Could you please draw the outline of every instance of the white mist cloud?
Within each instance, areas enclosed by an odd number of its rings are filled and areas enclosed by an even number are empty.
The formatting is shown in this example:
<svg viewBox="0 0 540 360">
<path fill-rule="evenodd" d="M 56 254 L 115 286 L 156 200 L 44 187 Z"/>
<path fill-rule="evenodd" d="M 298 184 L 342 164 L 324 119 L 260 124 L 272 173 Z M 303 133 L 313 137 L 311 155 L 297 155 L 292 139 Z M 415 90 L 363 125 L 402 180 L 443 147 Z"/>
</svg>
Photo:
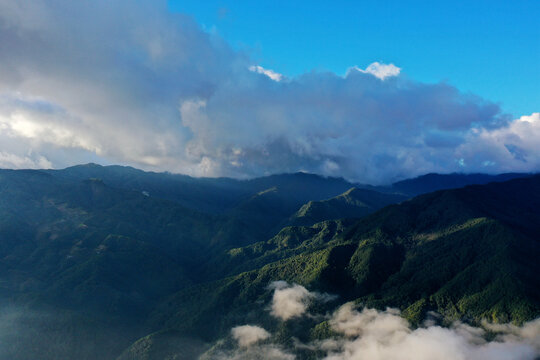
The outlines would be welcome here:
<svg viewBox="0 0 540 360">
<path fill-rule="evenodd" d="M 271 315 L 284 321 L 288 320 L 292 318 L 299 317 L 305 314 L 310 304 L 315 301 L 322 302 L 322 303 L 331 301 L 336 299 L 337 297 L 333 295 L 325 293 L 313 292 L 308 291 L 305 287 L 297 284 L 290 284 L 285 281 L 275 281 L 270 284 L 269 288 L 274 290 L 271 307 Z"/>
<path fill-rule="evenodd" d="M 540 350 L 540 318 L 527 323 L 520 327 L 513 324 L 496 324 L 485 322 L 481 325 L 488 330 L 498 334 L 497 339 L 504 341 L 512 341 L 516 342 L 523 338 L 528 343 L 534 346 L 538 350 Z"/>
<path fill-rule="evenodd" d="M 271 79 L 278 82 L 284 79 L 283 75 L 272 70 L 263 68 L 262 66 L 250 66 L 249 69 L 250 71 L 265 75 Z"/>
<path fill-rule="evenodd" d="M 314 294 L 309 292 L 305 287 L 297 284 L 290 285 L 282 280 L 271 284 L 271 288 L 275 289 L 274 291 L 271 308 L 271 313 L 272 315 L 285 321 L 295 317 L 299 317 L 305 313 L 310 302 L 315 296 Z"/>
<path fill-rule="evenodd" d="M 401 75 L 401 69 L 393 64 L 373 63 L 365 69 L 353 68 L 343 77 L 329 72 L 312 72 L 293 78 L 287 78 L 274 71 L 255 66 L 247 54 L 233 50 L 217 35 L 204 32 L 191 17 L 168 13 L 166 0 L 151 1 L 103 0 L 88 2 L 61 0 L 39 0 L 28 2 L 0 0 L 0 151 L 24 159 L 31 150 L 33 162 L 41 156 L 57 167 L 93 160 L 128 164 L 146 169 L 180 172 L 192 175 L 248 177 L 270 173 L 304 171 L 341 176 L 357 181 L 381 183 L 430 172 L 475 171 L 488 172 L 540 170 L 538 113 L 512 121 L 496 104 L 460 91 L 447 83 L 423 84 Z M 13 166 L 29 166 L 23 161 L 14 161 Z"/>
<path fill-rule="evenodd" d="M 44 156 L 20 156 L 13 154 L 0 151 L 0 168 L 12 168 L 39 169 L 48 169 L 52 167 L 51 162 L 47 160 Z"/>
<path fill-rule="evenodd" d="M 226 351 L 217 351 L 216 353 L 202 356 L 199 360 L 292 360 L 297 359 L 295 355 L 287 352 L 277 345 L 263 345 L 259 346 L 256 346 Z"/>
<path fill-rule="evenodd" d="M 292 345 L 266 343 L 257 345 L 258 338 L 256 334 L 262 330 L 264 341 L 273 338 L 266 330 L 259 328 L 250 333 L 246 329 L 244 334 L 234 338 L 247 336 L 249 345 L 243 345 L 238 341 L 239 347 L 207 353 L 202 359 L 277 359 L 294 359 L 298 354 L 309 352 L 318 359 L 329 360 L 517 360 L 536 360 L 540 355 L 540 318 L 518 326 L 511 324 L 495 324 L 484 322 L 481 327 L 476 327 L 457 321 L 448 327 L 437 326 L 434 319 L 441 316 L 432 312 L 431 318 L 418 328 L 413 328 L 401 315 L 399 310 L 390 308 L 384 311 L 366 308 L 360 309 L 352 303 L 346 303 L 325 318 L 335 335 L 326 339 L 303 343 L 293 337 Z M 279 293 L 282 315 L 277 317 L 282 320 L 290 319 L 294 316 L 309 316 L 314 319 L 313 315 L 308 313 L 305 303 L 308 299 L 320 298 L 321 294 L 309 291 L 298 285 L 290 285 L 284 281 L 278 281 L 270 284 L 275 290 L 272 302 L 272 310 L 276 304 L 275 294 Z M 298 336 L 303 334 L 294 333 L 292 325 L 290 336 Z"/>
<path fill-rule="evenodd" d="M 488 169 L 492 168 L 496 170 L 502 168 L 508 171 L 528 171 L 540 169 L 540 113 L 534 113 L 529 116 L 523 116 L 501 127 L 493 129 L 474 129 L 468 134 L 465 142 L 457 148 L 456 153 L 460 156 L 467 159 L 467 163 L 472 165 L 473 168 L 484 168 Z"/>
<path fill-rule="evenodd" d="M 397 76 L 401 73 L 401 69 L 393 64 L 383 64 L 378 62 L 374 62 L 368 66 L 365 70 L 357 67 L 354 67 L 348 71 L 358 71 L 364 73 L 370 74 L 384 81 L 387 78 Z"/>
<path fill-rule="evenodd" d="M 399 316 L 399 311 L 394 309 L 388 309 L 385 313 L 380 313 L 374 309 L 365 309 L 361 312 L 357 312 L 354 308 L 353 304 L 348 303 L 338 309 L 330 321 L 330 324 L 334 330 L 347 336 L 360 336 L 365 332 L 373 335 L 379 338 L 384 339 L 395 335 L 400 336 L 400 334 L 407 333 L 408 329 L 408 325 L 407 321 Z"/>
<path fill-rule="evenodd" d="M 270 337 L 270 333 L 263 328 L 257 326 L 249 325 L 243 325 L 241 326 L 234 327 L 231 331 L 233 338 L 238 342 L 239 346 L 244 347 L 248 347 L 260 341 L 268 339 Z"/>
<path fill-rule="evenodd" d="M 488 325 L 489 330 L 498 332 L 499 336 L 493 341 L 484 340 L 486 333 L 484 329 L 470 326 L 459 322 L 448 328 L 437 326 L 422 327 L 413 330 L 405 320 L 400 317 L 399 311 L 390 309 L 383 312 L 371 309 L 356 310 L 352 304 L 344 304 L 333 316 L 330 323 L 334 331 L 347 335 L 343 338 L 324 341 L 320 346 L 329 352 L 325 360 L 468 360 L 509 360 L 513 359 L 532 360 L 540 355 L 539 341 L 540 337 L 540 319 L 526 324 L 521 328 L 511 325 Z"/>
</svg>

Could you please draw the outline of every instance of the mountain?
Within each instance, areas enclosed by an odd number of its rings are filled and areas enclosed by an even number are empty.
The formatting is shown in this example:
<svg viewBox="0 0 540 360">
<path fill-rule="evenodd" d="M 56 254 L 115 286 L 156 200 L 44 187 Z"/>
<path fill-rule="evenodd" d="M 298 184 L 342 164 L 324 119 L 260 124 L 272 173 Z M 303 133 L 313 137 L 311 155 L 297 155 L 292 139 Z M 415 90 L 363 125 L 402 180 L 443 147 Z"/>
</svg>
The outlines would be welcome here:
<svg viewBox="0 0 540 360">
<path fill-rule="evenodd" d="M 293 174 L 278 175 L 247 181 L 246 188 L 253 188 L 254 194 L 244 199 L 224 214 L 230 218 L 230 225 L 232 229 L 241 229 L 236 237 L 245 239 L 244 244 L 254 243 L 253 239 L 264 240 L 268 239 L 275 235 L 285 226 L 291 225 L 291 217 L 305 204 L 313 200 L 317 201 L 330 198 L 348 189 L 352 185 L 342 179 L 326 178 L 310 174 L 297 173 Z M 360 216 L 373 212 L 377 208 L 384 206 L 391 199 L 398 202 L 398 198 L 380 194 L 380 198 L 372 201 L 378 205 L 364 211 Z M 369 202 L 374 195 L 366 192 L 364 197 L 359 197 Z"/>
<path fill-rule="evenodd" d="M 530 176 L 533 174 L 519 173 L 506 173 L 497 175 L 479 174 L 464 174 L 460 173 L 442 174 L 431 173 L 414 178 L 399 181 L 392 184 L 387 191 L 392 191 L 412 196 L 423 194 L 445 189 L 460 188 L 469 185 L 480 185 L 492 182 L 502 182 L 514 179 Z M 374 189 L 383 190 L 384 188 L 379 187 Z"/>
<path fill-rule="evenodd" d="M 82 181 L 88 179 L 100 179 L 109 186 L 120 189 L 142 192 L 150 196 L 177 202 L 185 207 L 211 213 L 222 213 L 232 209 L 241 203 L 247 201 L 258 193 L 274 188 L 287 195 L 286 199 L 292 203 L 301 205 L 307 201 L 315 199 L 320 200 L 335 196 L 350 188 L 354 185 L 340 178 L 324 177 L 308 173 L 281 174 L 247 180 L 239 180 L 227 178 L 195 178 L 185 175 L 166 173 L 145 172 L 131 167 L 114 165 L 110 166 L 103 166 L 91 163 L 84 165 L 79 165 L 60 170 L 42 170 L 57 178 L 70 181 Z"/>
<path fill-rule="evenodd" d="M 212 239 L 220 222 L 215 217 L 186 209 L 175 203 L 148 197 L 138 192 L 120 190 L 109 187 L 99 180 L 69 182 L 40 171 L 0 171 L 0 300 L 3 305 L 2 321 L 17 323 L 0 332 L 0 343 L 10 343 L 12 348 L 0 347 L 0 358 L 13 359 L 38 358 L 109 358 L 120 351 L 146 330 L 140 325 L 148 313 L 163 297 L 193 283 L 197 275 L 193 268 L 212 244 L 215 249 L 220 246 Z M 54 346 L 36 341 L 41 333 L 47 333 Z M 50 353 L 41 350 L 51 348 Z"/>
<path fill-rule="evenodd" d="M 352 188 L 342 194 L 326 200 L 316 201 L 311 201 L 301 207 L 292 217 L 290 221 L 290 225 L 312 225 L 318 222 L 329 220 L 348 218 L 357 218 L 365 216 L 387 205 L 398 203 L 407 199 L 407 197 L 399 194 L 383 193 L 371 190 Z"/>
<path fill-rule="evenodd" d="M 498 322 L 512 321 L 519 323 L 540 316 L 540 280 L 537 275 L 540 269 L 537 259 L 540 255 L 540 175 L 528 178 L 430 193 L 396 205 L 392 205 L 353 223 L 330 221 L 312 226 L 287 228 L 271 240 L 229 252 L 231 258 L 239 257 L 246 271 L 217 281 L 184 289 L 162 303 L 152 315 L 153 325 L 165 324 L 165 328 L 198 336 L 207 341 L 224 336 L 231 327 L 246 323 L 258 323 L 269 329 L 280 330 L 269 314 L 260 311 L 261 304 L 271 302 L 272 290 L 267 286 L 273 281 L 282 280 L 303 285 L 309 289 L 337 294 L 340 302 L 353 301 L 378 308 L 398 307 L 413 324 L 421 321 L 429 311 L 437 311 L 448 319 L 467 319 L 473 323 L 485 319 Z M 316 334 L 322 323 L 313 322 L 304 329 L 305 334 Z M 336 303 L 327 303 L 328 311 Z"/>
<path fill-rule="evenodd" d="M 90 179 L 98 179 L 112 188 L 140 192 L 151 197 L 175 202 L 186 208 L 212 215 L 220 215 L 225 219 L 216 236 L 226 241 L 232 241 L 236 246 L 249 244 L 258 241 L 267 239 L 278 233 L 281 228 L 290 224 L 289 220 L 302 206 L 310 201 L 317 201 L 332 198 L 352 188 L 353 184 L 340 178 L 325 177 L 308 173 L 280 174 L 247 180 L 239 180 L 224 178 L 193 178 L 188 176 L 166 173 L 145 172 L 131 167 L 115 166 L 102 166 L 95 164 L 86 164 L 59 170 L 47 170 L 46 172 L 59 179 L 70 182 L 78 182 Z M 359 191 L 356 201 L 365 201 L 369 206 L 357 214 L 353 212 L 349 216 L 362 216 L 394 201 L 401 201 L 404 197 L 392 196 L 371 191 Z"/>
<path fill-rule="evenodd" d="M 234 179 L 218 178 L 195 178 L 185 175 L 166 173 L 147 172 L 127 166 L 103 166 L 91 163 L 83 165 L 79 165 L 60 170 L 44 170 L 56 178 L 72 181 L 82 181 L 88 179 L 99 179 L 112 188 L 142 192 L 150 196 L 176 202 L 185 207 L 211 213 L 220 213 L 234 205 L 240 197 L 249 195 L 251 190 L 241 186 L 240 182 Z"/>
<path fill-rule="evenodd" d="M 355 301 L 379 308 L 395 305 L 410 321 L 419 322 L 431 309 L 440 312 L 445 318 L 478 321 L 485 317 L 498 321 L 522 322 L 539 316 L 538 269 L 540 222 L 539 176 L 425 194 L 412 199 L 387 189 L 385 193 L 361 188 L 342 179 L 300 173 L 276 175 L 251 180 L 201 179 L 164 173 L 150 173 L 127 167 L 88 164 L 60 170 L 0 170 L 0 345 L 0 358 L 13 359 L 132 359 L 187 358 L 181 354 L 201 354 L 234 326 L 251 320 L 281 334 L 284 345 L 291 339 L 291 325 L 301 339 L 324 338 L 325 325 L 315 318 L 279 325 L 260 307 L 269 302 L 273 291 L 268 285 L 278 280 L 301 284 L 313 291 L 335 294 L 334 300 L 317 305 L 320 311 L 329 311 L 346 301 Z"/>
<path fill-rule="evenodd" d="M 106 167 L 90 164 L 59 170 L 0 170 L 0 302 L 13 311 L 6 312 L 4 322 L 17 324 L 0 333 L 0 342 L 12 344 L 11 349 L 0 348 L 0 358 L 21 359 L 35 357 L 36 351 L 43 358 L 109 358 L 149 331 L 145 319 L 163 299 L 188 286 L 223 277 L 211 267 L 230 250 L 268 239 L 280 231 L 280 226 L 306 201 L 336 196 L 352 185 L 343 180 L 304 174 L 287 174 L 243 181 L 228 179 L 197 179 L 180 175 L 149 173 L 127 167 L 114 166 Z M 40 350 L 48 344 L 37 345 L 34 334 L 48 332 L 59 346 L 46 355 Z M 67 330 L 76 328 L 78 336 Z"/>
<path fill-rule="evenodd" d="M 142 192 L 150 196 L 177 202 L 187 208 L 214 214 L 232 211 L 239 206 L 246 206 L 255 195 L 271 190 L 274 194 L 281 193 L 281 197 L 295 211 L 310 201 L 323 201 L 339 195 L 354 187 L 360 190 L 371 190 L 375 192 L 410 197 L 439 190 L 457 188 L 470 185 L 504 181 L 531 176 L 527 173 L 507 173 L 498 175 L 453 173 L 449 174 L 429 174 L 396 182 L 388 186 L 375 186 L 351 183 L 341 178 L 325 177 L 308 173 L 280 174 L 246 180 L 240 180 L 228 178 L 196 178 L 179 174 L 147 172 L 127 166 L 103 166 L 92 163 L 65 168 L 61 170 L 41 170 L 57 178 L 72 181 L 81 181 L 89 179 L 99 179 L 112 188 Z M 371 193 L 364 193 L 369 197 Z"/>
</svg>

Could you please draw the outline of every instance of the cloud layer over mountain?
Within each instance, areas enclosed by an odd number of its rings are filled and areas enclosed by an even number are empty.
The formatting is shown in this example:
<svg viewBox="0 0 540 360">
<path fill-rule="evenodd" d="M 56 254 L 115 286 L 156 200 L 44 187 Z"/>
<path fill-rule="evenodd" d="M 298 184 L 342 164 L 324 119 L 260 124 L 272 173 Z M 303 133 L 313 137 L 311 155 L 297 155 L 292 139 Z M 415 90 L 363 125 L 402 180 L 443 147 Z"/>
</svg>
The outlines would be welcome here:
<svg viewBox="0 0 540 360">
<path fill-rule="evenodd" d="M 345 76 L 315 71 L 292 79 L 253 63 L 247 54 L 234 50 L 217 35 L 206 32 L 188 16 L 168 12 L 166 1 L 96 1 L 38 0 L 30 2 L 0 0 L 0 167 L 59 167 L 89 161 L 129 164 L 147 169 L 166 170 L 194 175 L 247 177 L 279 172 L 309 171 L 367 182 L 385 182 L 429 172 L 474 171 L 491 172 L 540 170 L 540 115 L 536 113 L 513 120 L 503 113 L 498 105 L 473 95 L 463 93 L 447 83 L 423 84 L 407 77 L 405 71 L 392 64 L 373 63 L 365 68 L 352 67 Z"/>
<path fill-rule="evenodd" d="M 520 327 L 509 324 L 494 324 L 486 323 L 481 327 L 474 327 L 461 322 L 455 322 L 449 327 L 443 327 L 435 324 L 436 313 L 431 315 L 434 319 L 429 319 L 420 327 L 413 329 L 405 319 L 400 316 L 400 311 L 396 309 L 389 309 L 382 311 L 366 308 L 360 309 L 351 303 L 345 303 L 326 319 L 334 335 L 326 339 L 303 343 L 296 341 L 293 347 L 286 347 L 273 342 L 277 338 L 258 326 L 241 326 L 233 329 L 233 336 L 237 342 L 232 348 L 209 352 L 204 359 L 222 360 L 253 359 L 295 359 L 298 352 L 308 349 L 318 358 L 326 360 L 483 360 L 511 360 L 515 359 L 532 360 L 540 356 L 540 319 L 529 322 Z M 295 289 L 295 294 L 302 294 L 302 298 L 316 298 L 320 294 L 311 292 L 299 285 L 289 285 L 280 281 L 281 287 L 275 287 L 274 294 L 283 294 L 283 289 Z M 242 336 L 236 336 L 236 329 L 252 328 L 256 330 L 247 343 Z M 292 318 L 278 317 L 283 321 L 296 321 Z M 299 316 L 311 316 L 305 310 Z"/>
</svg>

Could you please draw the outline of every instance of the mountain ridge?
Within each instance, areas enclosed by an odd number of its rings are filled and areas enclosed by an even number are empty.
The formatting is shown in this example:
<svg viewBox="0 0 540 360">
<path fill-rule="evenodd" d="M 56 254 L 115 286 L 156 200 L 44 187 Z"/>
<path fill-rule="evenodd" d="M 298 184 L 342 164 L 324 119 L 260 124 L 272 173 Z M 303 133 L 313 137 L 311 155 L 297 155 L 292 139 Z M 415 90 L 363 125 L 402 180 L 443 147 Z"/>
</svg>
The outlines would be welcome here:
<svg viewBox="0 0 540 360">
<path fill-rule="evenodd" d="M 464 207 L 462 200 L 472 190 L 478 191 L 477 186 L 468 189 L 445 190 L 425 195 L 398 205 L 393 205 L 360 220 L 346 231 L 330 234 L 325 243 L 307 252 L 275 259 L 257 270 L 252 270 L 210 285 L 214 293 L 226 292 L 230 303 L 239 302 L 247 306 L 242 294 L 254 292 L 260 296 L 270 296 L 265 286 L 272 281 L 283 280 L 326 291 L 341 291 L 343 301 L 354 299 L 371 306 L 381 307 L 401 305 L 404 312 L 409 319 L 419 322 L 427 310 L 436 310 L 450 317 L 471 316 L 478 321 L 484 317 L 500 321 L 523 321 L 540 315 L 539 279 L 531 275 L 539 270 L 535 260 L 540 253 L 538 241 L 508 227 L 504 212 L 500 217 L 498 212 L 482 213 L 475 208 Z M 526 180 L 514 180 L 513 186 L 522 187 L 527 184 L 536 189 L 540 184 L 540 176 Z M 252 290 L 242 290 L 237 300 L 231 301 L 231 290 L 236 288 L 238 283 L 245 284 L 239 288 L 255 286 Z M 482 195 L 489 199 L 493 192 L 505 187 L 503 183 L 488 185 Z M 214 305 L 196 297 L 195 303 L 210 314 Z M 505 284 L 503 288 L 514 289 L 515 294 L 503 295 L 490 287 L 501 288 L 502 284 L 494 285 L 500 280 Z M 480 281 L 469 283 L 476 276 L 469 273 L 475 267 Z M 196 296 L 196 286 L 187 297 L 181 295 L 180 300 Z M 427 203 L 430 208 L 428 212 L 413 211 L 414 208 L 424 208 Z M 502 267 L 494 273 L 489 261 Z M 174 305 L 176 309 L 185 308 L 183 301 Z M 300 246 L 314 236 L 308 234 Z M 432 211 L 441 213 L 435 217 L 429 215 Z M 430 269 L 424 276 L 421 271 L 426 267 Z M 452 288 L 460 295 L 449 295 Z M 227 328 L 235 324 L 224 320 Z M 416 277 L 415 285 L 407 280 Z M 412 225 L 416 230 L 412 234 L 409 229 Z M 193 330 L 197 323 L 189 322 Z M 536 224 L 531 229 L 536 232 Z M 532 204 L 538 201 L 537 195 Z"/>
<path fill-rule="evenodd" d="M 162 354 L 168 347 L 175 357 L 174 339 L 197 336 L 203 349 L 236 325 L 249 320 L 286 331 L 258 310 L 259 304 L 268 302 L 273 293 L 268 284 L 278 280 L 301 284 L 310 290 L 338 295 L 335 301 L 317 305 L 324 312 L 347 300 L 379 308 L 395 305 L 412 324 L 420 322 L 429 311 L 438 311 L 447 319 L 514 321 L 518 323 L 538 316 L 539 299 L 536 261 L 540 228 L 540 175 L 527 175 L 523 178 L 428 193 L 416 197 L 353 187 L 343 180 L 306 174 L 269 177 L 248 181 L 185 178 L 116 167 L 89 166 L 68 171 L 0 170 L 0 301 L 27 307 L 16 316 L 26 334 L 35 334 L 54 327 L 53 338 L 61 345 L 43 359 L 74 357 L 85 359 L 114 359 L 136 342 Z M 1 356 L 12 359 L 34 358 L 46 345 L 27 347 L 30 337 L 0 332 L 0 340 L 12 343 L 13 352 Z M 298 227 L 290 218 L 305 206 L 309 209 L 320 203 L 332 206 Z M 307 339 L 325 325 L 306 320 L 302 326 Z M 126 335 L 112 341 L 93 335 L 101 331 L 107 335 L 121 330 Z M 78 339 L 61 331 L 77 325 L 82 335 Z M 100 351 L 76 345 L 80 342 L 104 345 Z M 138 359 L 147 359 L 150 353 L 137 348 Z M 44 314 L 29 320 L 20 313 Z M 155 332 L 164 338 L 154 338 Z"/>
</svg>

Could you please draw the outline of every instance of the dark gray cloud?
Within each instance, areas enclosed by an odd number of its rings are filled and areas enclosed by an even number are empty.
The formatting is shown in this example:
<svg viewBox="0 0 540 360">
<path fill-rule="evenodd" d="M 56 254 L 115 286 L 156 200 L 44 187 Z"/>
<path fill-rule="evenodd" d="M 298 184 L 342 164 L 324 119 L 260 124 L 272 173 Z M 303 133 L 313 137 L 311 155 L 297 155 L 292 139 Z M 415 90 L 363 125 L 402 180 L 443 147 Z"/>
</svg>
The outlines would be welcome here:
<svg viewBox="0 0 540 360">
<path fill-rule="evenodd" d="M 540 169 L 540 156 L 536 145 L 540 140 L 540 122 L 537 113 L 517 121 L 507 117 L 497 105 L 473 95 L 463 93 L 447 83 L 423 84 L 408 78 L 397 66 L 374 63 L 364 69 L 352 67 L 345 76 L 315 71 L 292 79 L 254 64 L 247 54 L 233 50 L 217 35 L 205 32 L 188 16 L 168 13 L 166 1 L 88 1 L 38 0 L 30 2 L 0 0 L 0 167 L 58 167 L 93 159 L 97 161 L 129 164 L 147 169 L 175 171 L 194 175 L 247 177 L 277 172 L 306 171 L 343 176 L 353 180 L 380 183 L 432 171 L 531 171 Z"/>
</svg>

